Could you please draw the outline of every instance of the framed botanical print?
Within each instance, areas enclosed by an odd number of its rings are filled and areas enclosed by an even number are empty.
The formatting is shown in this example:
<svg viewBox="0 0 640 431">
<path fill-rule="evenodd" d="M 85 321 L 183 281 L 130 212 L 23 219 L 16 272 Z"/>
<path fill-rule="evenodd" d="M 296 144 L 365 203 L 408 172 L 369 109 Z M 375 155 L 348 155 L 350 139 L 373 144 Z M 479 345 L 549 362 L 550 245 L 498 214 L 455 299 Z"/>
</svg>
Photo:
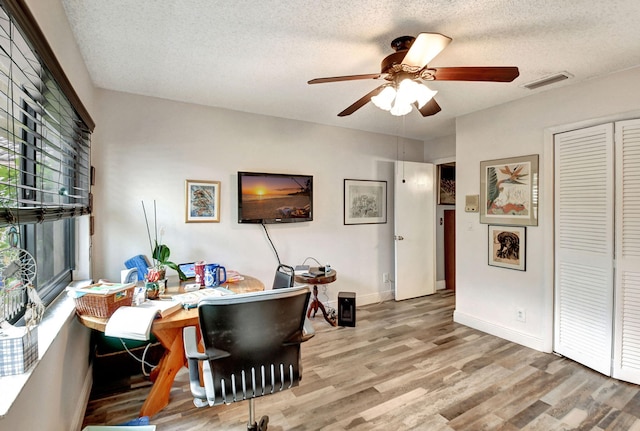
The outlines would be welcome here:
<svg viewBox="0 0 640 431">
<path fill-rule="evenodd" d="M 220 222 L 220 181 L 186 180 L 186 188 L 185 190 L 186 204 L 185 222 Z"/>
<path fill-rule="evenodd" d="M 525 156 L 484 161 L 480 162 L 480 182 L 481 186 L 480 195 L 480 222 L 490 224 L 501 224 L 527 226 L 537 226 L 538 222 L 538 155 Z"/>
</svg>

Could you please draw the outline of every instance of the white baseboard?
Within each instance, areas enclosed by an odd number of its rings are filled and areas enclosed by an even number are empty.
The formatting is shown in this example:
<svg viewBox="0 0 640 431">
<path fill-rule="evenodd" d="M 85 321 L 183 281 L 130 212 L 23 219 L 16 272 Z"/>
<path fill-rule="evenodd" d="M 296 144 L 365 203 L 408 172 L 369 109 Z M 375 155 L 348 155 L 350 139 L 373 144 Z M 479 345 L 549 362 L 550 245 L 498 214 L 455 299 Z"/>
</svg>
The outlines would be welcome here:
<svg viewBox="0 0 640 431">
<path fill-rule="evenodd" d="M 366 305 L 371 304 L 392 300 L 394 299 L 395 294 L 393 288 L 385 291 L 372 293 L 358 296 L 356 302 L 356 306 Z"/>
<path fill-rule="evenodd" d="M 437 280 L 436 283 L 436 290 L 441 290 L 446 289 L 446 280 Z"/>
<path fill-rule="evenodd" d="M 543 340 L 537 337 L 500 326 L 490 322 L 488 322 L 458 311 L 454 311 L 453 321 L 487 333 L 507 340 L 533 349 L 538 351 L 550 353 L 549 351 L 545 350 L 545 344 Z"/>
<path fill-rule="evenodd" d="M 392 300 L 394 299 L 394 289 L 390 289 L 385 291 L 365 294 L 356 294 L 356 307 Z M 331 308 L 337 309 L 337 300 L 322 301 L 322 298 L 320 298 L 324 305 Z"/>
<path fill-rule="evenodd" d="M 75 429 L 79 431 L 81 430 L 90 396 L 91 391 L 93 383 L 93 364 L 90 364 L 86 375 L 83 384 L 82 391 L 78 399 L 78 403 L 75 409 L 73 424 L 76 424 Z"/>
</svg>

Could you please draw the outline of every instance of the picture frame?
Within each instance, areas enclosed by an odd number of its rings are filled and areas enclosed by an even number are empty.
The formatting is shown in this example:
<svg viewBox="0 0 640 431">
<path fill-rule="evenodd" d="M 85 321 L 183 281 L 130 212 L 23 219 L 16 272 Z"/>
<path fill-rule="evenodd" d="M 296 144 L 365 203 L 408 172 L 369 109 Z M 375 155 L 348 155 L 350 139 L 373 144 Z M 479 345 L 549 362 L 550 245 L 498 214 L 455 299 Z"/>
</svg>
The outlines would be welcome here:
<svg viewBox="0 0 640 431">
<path fill-rule="evenodd" d="M 369 224 L 383 224 L 387 222 L 387 181 L 345 179 L 344 182 L 344 225 Z"/>
<path fill-rule="evenodd" d="M 526 271 L 526 227 L 521 226 L 488 225 L 488 265 L 493 266 L 523 271 Z"/>
<path fill-rule="evenodd" d="M 480 162 L 480 223 L 526 226 L 538 226 L 538 161 L 539 157 L 537 154 L 524 156 L 484 161 Z"/>
<path fill-rule="evenodd" d="M 455 162 L 451 162 L 437 165 L 437 178 L 438 190 L 437 203 L 440 205 L 455 205 Z"/>
<path fill-rule="evenodd" d="M 220 181 L 195 180 L 187 179 L 185 182 L 185 223 L 204 222 L 220 222 Z"/>
</svg>

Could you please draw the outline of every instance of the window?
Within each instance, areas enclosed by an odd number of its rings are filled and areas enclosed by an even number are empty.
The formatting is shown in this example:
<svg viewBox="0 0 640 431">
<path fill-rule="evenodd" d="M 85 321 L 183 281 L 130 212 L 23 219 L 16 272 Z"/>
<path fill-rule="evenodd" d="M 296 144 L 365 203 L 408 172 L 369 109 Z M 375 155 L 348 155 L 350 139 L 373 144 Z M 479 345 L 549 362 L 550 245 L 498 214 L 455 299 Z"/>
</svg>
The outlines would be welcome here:
<svg viewBox="0 0 640 431">
<path fill-rule="evenodd" d="M 37 272 L 33 283 L 45 303 L 50 303 L 70 281 L 75 262 L 75 228 L 74 217 L 90 213 L 90 138 L 94 124 L 73 90 L 47 43 L 22 0 L 0 0 L 0 23 L 0 250 L 10 247 L 10 232 L 18 232 L 18 247 L 25 249 L 33 256 L 37 264 Z M 18 279 L 10 279 L 11 285 L 0 291 L 0 321 L 5 314 L 11 322 L 18 320 L 24 312 L 26 294 Z M 8 301 L 7 291 L 9 287 L 21 297 Z"/>
</svg>

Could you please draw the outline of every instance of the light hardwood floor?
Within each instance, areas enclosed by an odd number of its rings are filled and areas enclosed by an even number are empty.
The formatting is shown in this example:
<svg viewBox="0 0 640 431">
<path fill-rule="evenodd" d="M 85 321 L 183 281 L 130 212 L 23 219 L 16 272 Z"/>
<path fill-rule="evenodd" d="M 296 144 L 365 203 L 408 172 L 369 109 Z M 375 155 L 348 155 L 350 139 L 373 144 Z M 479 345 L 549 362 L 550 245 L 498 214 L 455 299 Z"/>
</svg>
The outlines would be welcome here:
<svg viewBox="0 0 640 431">
<path fill-rule="evenodd" d="M 357 308 L 355 328 L 330 327 L 319 314 L 313 322 L 317 332 L 315 337 L 303 345 L 303 378 L 298 388 L 256 399 L 256 416 L 270 415 L 269 431 L 298 430 L 505 430 L 640 430 L 640 387 L 606 377 L 565 358 L 538 352 L 453 322 L 454 294 L 448 291 L 439 291 L 436 295 L 398 302 L 391 301 Z M 246 430 L 247 401 L 225 406 L 197 409 L 191 402 L 187 375 L 184 369 L 178 374 L 169 406 L 150 420 L 159 430 Z M 117 424 L 136 417 L 150 384 L 138 378 L 128 389 L 109 394 L 95 391 L 87 407 L 85 424 Z"/>
</svg>

